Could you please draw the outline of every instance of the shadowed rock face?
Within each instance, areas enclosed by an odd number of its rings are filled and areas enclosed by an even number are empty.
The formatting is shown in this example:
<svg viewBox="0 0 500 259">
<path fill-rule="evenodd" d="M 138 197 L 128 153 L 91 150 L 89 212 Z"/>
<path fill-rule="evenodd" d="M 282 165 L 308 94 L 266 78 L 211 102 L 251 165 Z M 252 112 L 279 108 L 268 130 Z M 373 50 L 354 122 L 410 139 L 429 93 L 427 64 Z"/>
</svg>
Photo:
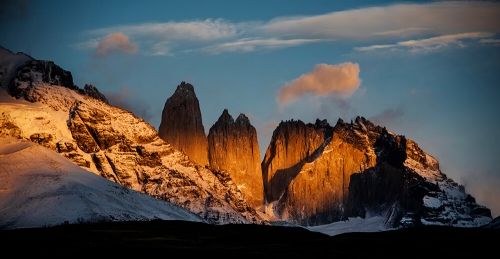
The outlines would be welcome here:
<svg viewBox="0 0 500 259">
<path fill-rule="evenodd" d="M 85 84 L 84 88 L 83 90 L 85 94 L 94 98 L 102 101 L 108 104 L 110 104 L 109 103 L 106 97 L 94 86 L 90 84 Z"/>
<path fill-rule="evenodd" d="M 202 118 L 198 100 L 194 91 L 194 87 L 188 83 L 182 82 L 178 85 L 174 94 L 166 101 L 162 114 L 162 118 L 158 133 L 159 137 L 171 144 L 175 148 L 183 152 L 193 161 L 203 166 L 208 165 L 208 144 L 204 129 L 202 122 Z"/>
<path fill-rule="evenodd" d="M 29 60 L 17 69 L 14 79 L 9 86 L 9 93 L 16 98 L 20 98 L 25 93 L 26 89 L 33 87 L 35 85 L 42 83 L 63 86 L 69 89 L 76 90 L 79 88 L 73 83 L 73 80 L 71 72 L 65 70 L 56 65 L 51 61 L 33 60 Z M 29 101 L 34 102 L 38 100 L 31 100 L 26 94 L 24 98 Z"/>
<path fill-rule="evenodd" d="M 259 149 L 256 129 L 251 125 L 249 120 L 244 114 L 240 114 L 235 122 L 226 109 L 219 118 L 217 122 L 210 128 L 208 139 L 209 146 L 208 151 L 210 166 L 217 171 L 226 171 L 238 187 L 249 204 L 253 207 L 258 207 L 263 205 L 263 188 Z"/>
</svg>

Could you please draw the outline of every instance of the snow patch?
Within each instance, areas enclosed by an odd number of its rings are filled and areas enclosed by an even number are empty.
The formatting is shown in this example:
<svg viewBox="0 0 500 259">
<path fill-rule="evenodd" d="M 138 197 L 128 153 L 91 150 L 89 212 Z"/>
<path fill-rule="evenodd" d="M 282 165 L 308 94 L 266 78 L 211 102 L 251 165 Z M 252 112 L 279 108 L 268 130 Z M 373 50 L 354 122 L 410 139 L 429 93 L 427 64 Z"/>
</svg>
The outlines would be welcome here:
<svg viewBox="0 0 500 259">
<path fill-rule="evenodd" d="M 380 216 L 373 217 L 364 219 L 359 217 L 354 218 L 350 216 L 347 221 L 340 221 L 325 225 L 307 227 L 309 230 L 322 233 L 328 235 L 333 236 L 338 235 L 343 233 L 354 232 L 376 232 L 390 230 L 384 226 L 384 222 L 385 218 Z"/>
</svg>

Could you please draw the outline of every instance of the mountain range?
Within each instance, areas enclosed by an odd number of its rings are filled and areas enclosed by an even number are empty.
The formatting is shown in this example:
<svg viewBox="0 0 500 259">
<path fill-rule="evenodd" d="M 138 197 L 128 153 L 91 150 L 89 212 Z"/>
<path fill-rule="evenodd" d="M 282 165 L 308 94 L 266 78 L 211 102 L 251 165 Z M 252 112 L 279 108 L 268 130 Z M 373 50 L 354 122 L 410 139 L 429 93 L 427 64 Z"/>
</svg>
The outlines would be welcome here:
<svg viewBox="0 0 500 259">
<path fill-rule="evenodd" d="M 375 222 L 377 229 L 384 230 L 426 225 L 477 227 L 492 222 L 490 209 L 478 204 L 464 188 L 440 171 L 438 161 L 405 136 L 396 134 L 361 117 L 347 123 L 340 119 L 332 126 L 325 120 L 308 123 L 293 119 L 282 121 L 274 131 L 266 152 L 261 161 L 256 130 L 243 113 L 235 119 L 225 109 L 206 135 L 194 86 L 185 82 L 180 83 L 171 97 L 167 98 L 158 131 L 144 120 L 131 112 L 109 104 L 105 96 L 93 85 L 77 86 L 73 83 L 72 74 L 50 61 L 37 60 L 27 55 L 0 48 L 0 113 L 0 175 L 2 182 L 0 197 L 0 227 L 7 229 L 85 222 L 164 219 L 196 221 L 219 225 L 229 224 L 298 225 L 318 231 L 328 231 L 323 226 L 361 220 Z"/>
</svg>

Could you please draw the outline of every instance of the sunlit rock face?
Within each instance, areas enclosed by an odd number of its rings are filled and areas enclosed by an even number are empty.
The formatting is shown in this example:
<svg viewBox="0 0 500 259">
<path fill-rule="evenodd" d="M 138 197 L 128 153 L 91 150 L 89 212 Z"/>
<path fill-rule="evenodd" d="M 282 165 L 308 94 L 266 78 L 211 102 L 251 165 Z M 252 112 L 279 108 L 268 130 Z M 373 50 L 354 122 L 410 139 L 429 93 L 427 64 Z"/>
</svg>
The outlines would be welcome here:
<svg viewBox="0 0 500 259">
<path fill-rule="evenodd" d="M 374 216 L 386 216 L 385 226 L 391 228 L 403 226 L 430 225 L 479 226 L 492 220 L 490 212 L 486 207 L 476 204 L 473 197 L 465 193 L 465 189 L 441 173 L 437 160 L 420 149 L 415 142 L 390 132 L 358 116 L 354 122 L 346 123 L 340 119 L 334 127 L 330 127 L 326 122 L 317 120 L 316 124 L 305 124 L 300 121 L 292 121 L 282 122 L 275 131 L 262 165 L 266 198 L 273 208 L 272 212 L 281 219 L 303 225 L 316 225 L 329 223 L 352 217 L 368 218 Z"/>
<path fill-rule="evenodd" d="M 193 162 L 185 155 L 158 137 L 154 128 L 141 119 L 126 111 L 114 107 L 111 113 L 91 107 L 82 103 L 73 109 L 71 125 L 84 124 L 83 131 L 75 130 L 70 126 L 73 135 L 82 150 L 86 150 L 90 153 L 97 172 L 104 177 L 128 187 L 170 202 L 190 210 L 209 222 L 215 224 L 240 223 L 262 223 L 261 219 L 245 200 L 240 192 L 229 176 L 221 172 L 214 172 Z M 95 144 L 88 150 L 88 144 L 93 140 Z M 128 126 L 119 124 L 127 122 Z"/>
<path fill-rule="evenodd" d="M 262 163 L 262 172 L 264 183 L 264 187 L 266 202 L 270 203 L 279 199 L 292 180 L 296 177 L 304 164 L 312 161 L 321 151 L 321 146 L 326 142 L 325 133 L 322 128 L 315 127 L 315 125 L 306 124 L 299 120 L 297 121 L 292 120 L 280 123 L 274 132 Z"/>
<path fill-rule="evenodd" d="M 219 118 L 217 122 L 210 128 L 208 136 L 208 149 L 209 161 L 211 168 L 217 171 L 226 171 L 231 177 L 233 181 L 238 187 L 249 204 L 255 208 L 263 205 L 263 185 L 260 161 L 260 156 L 256 129 L 251 125 L 249 120 L 244 114 L 240 114 L 235 121 L 226 109 Z"/>
<path fill-rule="evenodd" d="M 362 131 L 367 129 L 359 124 L 347 124 L 340 120 L 336 127 L 332 127 L 325 121 L 317 120 L 315 124 L 305 124 L 300 121 L 290 121 L 280 124 L 275 131 L 262 165 L 266 191 L 266 198 L 268 202 L 276 201 L 275 210 L 282 219 L 304 225 L 314 225 L 337 221 L 343 218 L 343 208 L 348 195 L 350 175 L 363 169 L 374 165 L 376 160 L 373 150 L 367 145 L 368 140 L 355 134 L 353 128 Z M 294 150 L 301 150 L 301 153 L 293 153 Z"/>
<path fill-rule="evenodd" d="M 193 161 L 203 166 L 208 165 L 208 144 L 204 129 L 202 122 L 202 117 L 198 100 L 194 91 L 194 87 L 190 83 L 181 82 L 172 96 L 166 101 L 162 114 L 162 118 L 158 133 L 159 137 L 171 144 L 175 148 L 183 152 Z"/>
</svg>

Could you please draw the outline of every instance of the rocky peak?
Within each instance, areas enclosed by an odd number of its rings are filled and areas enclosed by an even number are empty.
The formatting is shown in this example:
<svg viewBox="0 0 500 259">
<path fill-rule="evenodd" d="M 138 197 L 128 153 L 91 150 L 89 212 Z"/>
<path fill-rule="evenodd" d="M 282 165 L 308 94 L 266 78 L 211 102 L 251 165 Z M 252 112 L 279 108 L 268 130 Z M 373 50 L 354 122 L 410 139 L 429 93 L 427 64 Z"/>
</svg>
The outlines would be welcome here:
<svg viewBox="0 0 500 259">
<path fill-rule="evenodd" d="M 171 144 L 175 148 L 185 153 L 193 161 L 201 165 L 208 165 L 208 144 L 203 125 L 199 102 L 196 96 L 192 85 L 183 81 L 176 89 L 173 95 L 166 101 L 162 114 L 162 118 L 158 133 L 159 137 Z"/>
<path fill-rule="evenodd" d="M 223 113 L 221 115 L 217 121 L 216 124 L 221 125 L 226 125 L 226 126 L 234 124 L 234 120 L 232 116 L 229 114 L 227 109 L 224 109 Z"/>
<path fill-rule="evenodd" d="M 251 126 L 251 124 L 247 116 L 242 113 L 240 113 L 240 114 L 237 118 L 235 122 L 235 123 L 241 127 L 247 127 Z"/>
<path fill-rule="evenodd" d="M 192 95 L 196 96 L 195 94 L 193 85 L 184 81 L 183 81 L 177 86 L 176 90 L 176 94 L 178 92 L 179 94 L 186 95 Z"/>
<path fill-rule="evenodd" d="M 208 138 L 208 153 L 210 165 L 214 170 L 227 172 L 233 181 L 238 187 L 249 204 L 254 207 L 260 207 L 263 203 L 263 187 L 260 160 L 260 156 L 256 129 L 251 125 L 249 120 L 244 114 L 240 114 L 235 122 L 226 108 L 215 124 L 210 128 Z"/>
<path fill-rule="evenodd" d="M 106 97 L 101 93 L 99 91 L 96 87 L 90 84 L 85 84 L 84 89 L 83 89 L 85 94 L 89 96 L 102 101 L 108 104 L 110 104 L 109 103 Z"/>
<path fill-rule="evenodd" d="M 316 118 L 315 126 L 321 128 L 323 128 L 330 127 L 330 126 L 326 119 L 321 120 L 318 118 L 317 120 Z"/>
<path fill-rule="evenodd" d="M 9 89 L 10 94 L 18 98 L 21 96 L 26 88 L 31 87 L 35 84 L 46 83 L 46 84 L 63 86 L 69 89 L 75 90 L 79 88 L 74 85 L 71 72 L 67 71 L 56 65 L 52 61 L 34 60 L 28 60 L 17 69 L 14 79 L 11 82 Z"/>
</svg>

